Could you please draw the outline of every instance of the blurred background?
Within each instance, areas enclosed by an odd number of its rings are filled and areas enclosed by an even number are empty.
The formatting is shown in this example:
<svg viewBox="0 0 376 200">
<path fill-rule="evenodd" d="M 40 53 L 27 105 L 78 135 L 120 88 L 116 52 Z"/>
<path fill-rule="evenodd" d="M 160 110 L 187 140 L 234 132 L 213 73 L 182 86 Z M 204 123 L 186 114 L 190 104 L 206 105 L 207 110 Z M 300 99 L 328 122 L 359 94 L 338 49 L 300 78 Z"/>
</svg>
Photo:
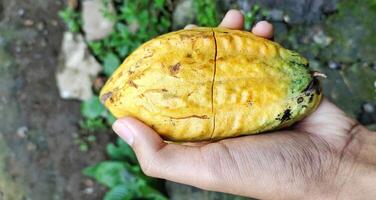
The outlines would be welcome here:
<svg viewBox="0 0 376 200">
<path fill-rule="evenodd" d="M 311 68 L 329 76 L 323 82 L 325 95 L 350 115 L 372 130 L 376 129 L 376 0 L 217 0 L 31 0 L 0 0 L 0 200 L 36 200 L 89 199 L 123 200 L 132 199 L 178 199 L 246 199 L 241 197 L 205 191 L 174 183 L 149 178 L 142 174 L 132 150 L 117 138 L 109 128 L 114 119 L 99 102 L 97 94 L 107 78 L 129 53 L 145 41 L 158 35 L 182 28 L 190 22 L 203 26 L 216 26 L 227 10 L 233 8 L 242 10 L 245 15 L 245 28 L 249 29 L 258 20 L 270 20 L 275 26 L 275 40 L 288 48 L 298 51 L 309 59 Z"/>
</svg>

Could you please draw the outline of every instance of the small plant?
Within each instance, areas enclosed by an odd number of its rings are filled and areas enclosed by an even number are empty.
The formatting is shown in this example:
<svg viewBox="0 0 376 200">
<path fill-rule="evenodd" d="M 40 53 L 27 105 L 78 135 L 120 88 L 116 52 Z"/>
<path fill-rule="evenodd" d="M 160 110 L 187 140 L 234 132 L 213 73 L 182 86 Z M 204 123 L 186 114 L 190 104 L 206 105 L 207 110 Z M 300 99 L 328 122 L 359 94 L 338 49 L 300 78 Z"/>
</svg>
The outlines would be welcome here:
<svg viewBox="0 0 376 200">
<path fill-rule="evenodd" d="M 244 14 L 244 29 L 246 30 L 250 30 L 256 21 L 260 20 L 264 18 L 268 15 L 266 10 L 262 9 L 258 4 L 254 4 L 248 12 L 247 10 Z"/>
<path fill-rule="evenodd" d="M 107 153 L 111 160 L 101 162 L 96 165 L 84 169 L 83 173 L 88 176 L 94 178 L 95 180 L 109 188 L 109 191 L 105 194 L 104 200 L 120 200 L 143 199 L 164 200 L 168 200 L 162 193 L 157 190 L 159 181 L 148 177 L 143 174 L 140 168 L 136 158 L 131 148 L 124 142 L 120 139 L 118 139 L 115 145 L 111 143 L 107 145 Z"/>
<path fill-rule="evenodd" d="M 79 32 L 82 24 L 81 16 L 80 13 L 73 9 L 69 7 L 64 8 L 66 9 L 60 11 L 59 14 L 59 15 L 61 18 L 65 23 L 66 24 L 69 31 L 74 33 Z"/>
<path fill-rule="evenodd" d="M 106 125 L 111 125 L 115 120 L 115 119 L 105 108 L 100 101 L 98 96 L 95 96 L 90 99 L 82 102 L 81 105 L 81 112 L 82 116 L 86 119 L 80 124 L 82 129 L 86 129 L 92 131 L 99 129 L 102 129 L 106 127 Z"/>
<path fill-rule="evenodd" d="M 158 35 L 169 31 L 171 26 L 169 11 L 165 9 L 167 8 L 165 0 L 157 0 L 153 1 L 147 0 L 141 0 L 137 1 L 125 0 L 121 1 L 114 1 L 116 9 L 116 14 L 109 11 L 104 11 L 107 17 L 115 21 L 114 31 L 106 38 L 102 40 L 89 43 L 90 48 L 94 54 L 103 65 L 103 71 L 106 76 L 110 76 L 124 58 L 136 48 L 146 41 Z"/>
<path fill-rule="evenodd" d="M 103 0 L 103 4 L 113 3 L 116 11 L 103 10 L 105 16 L 114 21 L 115 23 L 113 32 L 107 37 L 98 41 L 89 42 L 89 47 L 92 53 L 103 66 L 102 76 L 109 77 L 116 69 L 120 64 L 122 60 L 136 48 L 144 42 L 160 34 L 170 31 L 171 26 L 170 17 L 170 11 L 167 10 L 170 1 L 160 0 L 141 0 L 137 1 L 129 0 Z M 99 163 L 93 166 L 87 168 L 82 172 L 110 189 L 105 195 L 104 200 L 110 200 L 146 199 L 161 200 L 168 199 L 158 190 L 162 190 L 160 181 L 148 177 L 143 174 L 135 156 L 130 147 L 119 139 L 118 139 L 115 145 L 111 143 L 107 145 L 107 153 L 110 159 Z M 104 107 L 101 103 L 98 97 L 99 89 L 96 88 L 94 97 L 81 103 L 81 113 L 84 119 L 79 124 L 81 129 L 81 133 L 75 137 L 75 142 L 81 151 L 85 152 L 89 150 L 90 144 L 96 141 L 94 131 L 107 128 L 116 120 Z M 82 22 L 80 13 L 70 8 L 66 8 L 59 13 L 60 16 L 67 25 L 68 29 L 72 32 L 78 32 L 81 30 Z M 103 6 L 107 8 L 110 6 Z"/>
<path fill-rule="evenodd" d="M 193 4 L 195 12 L 197 25 L 201 26 L 205 26 L 212 27 L 217 26 L 219 21 L 218 18 L 216 6 L 216 1 L 214 0 L 194 0 Z"/>
</svg>

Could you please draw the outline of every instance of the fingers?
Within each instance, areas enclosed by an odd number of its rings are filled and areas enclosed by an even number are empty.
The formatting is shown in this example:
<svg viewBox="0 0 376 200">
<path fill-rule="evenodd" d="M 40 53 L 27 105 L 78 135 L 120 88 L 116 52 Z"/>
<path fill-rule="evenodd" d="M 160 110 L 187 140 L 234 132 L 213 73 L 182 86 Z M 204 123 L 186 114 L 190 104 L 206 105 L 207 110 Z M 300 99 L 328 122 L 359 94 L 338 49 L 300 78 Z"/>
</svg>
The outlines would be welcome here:
<svg viewBox="0 0 376 200">
<path fill-rule="evenodd" d="M 193 24 L 189 24 L 185 26 L 184 29 L 192 29 L 198 27 L 197 25 Z"/>
<path fill-rule="evenodd" d="M 243 29 L 244 21 L 244 17 L 242 13 L 238 10 L 233 9 L 228 11 L 222 21 L 219 25 L 219 27 L 223 27 L 225 28 L 242 30 Z M 264 38 L 269 39 L 273 38 L 274 32 L 274 30 L 273 25 L 266 21 L 259 21 L 252 29 L 252 33 L 260 37 Z M 193 24 L 189 24 L 183 29 L 190 29 L 195 28 L 198 26 Z"/>
<path fill-rule="evenodd" d="M 243 29 L 244 19 L 243 15 L 239 10 L 235 10 L 233 9 L 228 11 L 219 26 L 219 27 L 223 27 L 231 29 Z"/>
<path fill-rule="evenodd" d="M 224 18 L 220 24 L 219 27 L 223 27 L 233 29 L 237 29 L 242 30 L 243 28 L 244 22 L 244 18 L 242 13 L 238 10 L 231 10 L 226 13 L 226 14 Z M 258 36 L 263 37 L 267 39 L 271 39 L 272 38 L 274 34 L 274 30 L 272 24 L 266 21 L 259 21 L 252 29 L 252 33 L 253 33 Z"/>
<path fill-rule="evenodd" d="M 162 148 L 166 145 L 163 141 L 158 135 L 154 134 L 154 131 L 142 124 L 138 121 L 132 118 L 125 118 L 116 121 L 113 125 L 114 131 L 125 141 L 136 150 L 137 150 L 143 154 L 147 154 L 148 152 L 152 153 Z M 138 147 L 146 147 L 140 149 Z"/>
<path fill-rule="evenodd" d="M 113 126 L 114 131 L 132 147 L 145 174 L 155 177 L 167 179 L 173 181 L 192 185 L 204 188 L 208 187 L 210 181 L 210 177 L 208 177 L 207 168 L 203 163 L 200 151 L 200 147 L 171 144 L 165 143 L 159 135 L 155 131 L 134 118 L 124 118 L 116 121 Z"/>
<path fill-rule="evenodd" d="M 252 29 L 252 33 L 258 36 L 263 37 L 269 39 L 271 39 L 273 37 L 274 31 L 273 25 L 266 21 L 259 21 Z"/>
<path fill-rule="evenodd" d="M 219 27 L 222 27 L 232 29 L 243 29 L 244 19 L 243 15 L 242 14 L 239 10 L 235 10 L 233 9 L 228 11 L 222 21 L 219 25 Z M 191 29 L 197 27 L 197 25 L 191 24 L 187 24 L 184 29 Z"/>
</svg>

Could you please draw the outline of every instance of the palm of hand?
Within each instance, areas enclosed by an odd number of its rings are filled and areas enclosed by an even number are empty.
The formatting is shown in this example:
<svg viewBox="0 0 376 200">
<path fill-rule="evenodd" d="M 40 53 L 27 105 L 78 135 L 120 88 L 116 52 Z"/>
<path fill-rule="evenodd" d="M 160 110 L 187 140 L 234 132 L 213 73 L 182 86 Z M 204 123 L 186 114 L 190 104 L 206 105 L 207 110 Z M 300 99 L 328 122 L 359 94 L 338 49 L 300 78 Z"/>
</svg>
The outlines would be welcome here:
<svg viewBox="0 0 376 200">
<path fill-rule="evenodd" d="M 358 128 L 357 123 L 348 117 L 340 110 L 325 99 L 316 112 L 293 127 L 289 130 L 278 131 L 270 134 L 256 135 L 224 140 L 219 142 L 201 146 L 202 159 L 211 171 L 206 172 L 211 176 L 207 178 L 216 183 L 220 183 L 209 189 L 217 190 L 227 188 L 226 192 L 239 194 L 273 198 L 271 192 L 268 196 L 267 191 L 284 194 L 290 198 L 289 192 L 296 194 L 302 193 L 311 194 L 321 193 L 327 191 L 329 196 L 342 189 L 338 188 L 325 188 L 330 181 L 337 181 L 343 184 L 347 181 L 342 175 L 353 173 L 352 163 L 348 161 L 354 159 L 359 150 L 353 135 Z M 343 159 L 344 156 L 349 158 Z"/>
</svg>

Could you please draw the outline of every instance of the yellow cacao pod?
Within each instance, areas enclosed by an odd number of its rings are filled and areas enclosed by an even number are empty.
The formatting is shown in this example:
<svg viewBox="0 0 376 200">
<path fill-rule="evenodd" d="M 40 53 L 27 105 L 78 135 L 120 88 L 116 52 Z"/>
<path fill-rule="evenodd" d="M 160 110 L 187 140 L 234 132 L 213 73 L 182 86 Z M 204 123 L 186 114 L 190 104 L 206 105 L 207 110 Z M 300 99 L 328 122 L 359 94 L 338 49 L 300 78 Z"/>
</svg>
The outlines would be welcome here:
<svg viewBox="0 0 376 200">
<path fill-rule="evenodd" d="M 102 89 L 100 97 L 105 106 L 117 117 L 131 116 L 139 119 L 154 129 L 166 140 L 177 141 L 193 141 L 212 140 L 264 132 L 289 126 L 306 116 L 316 108 L 321 98 L 321 91 L 319 82 L 309 69 L 307 61 L 297 53 L 286 49 L 271 41 L 256 36 L 249 32 L 219 28 L 196 28 L 189 30 L 183 30 L 163 35 L 149 41 L 142 45 L 130 55 L 114 73 Z"/>
</svg>

